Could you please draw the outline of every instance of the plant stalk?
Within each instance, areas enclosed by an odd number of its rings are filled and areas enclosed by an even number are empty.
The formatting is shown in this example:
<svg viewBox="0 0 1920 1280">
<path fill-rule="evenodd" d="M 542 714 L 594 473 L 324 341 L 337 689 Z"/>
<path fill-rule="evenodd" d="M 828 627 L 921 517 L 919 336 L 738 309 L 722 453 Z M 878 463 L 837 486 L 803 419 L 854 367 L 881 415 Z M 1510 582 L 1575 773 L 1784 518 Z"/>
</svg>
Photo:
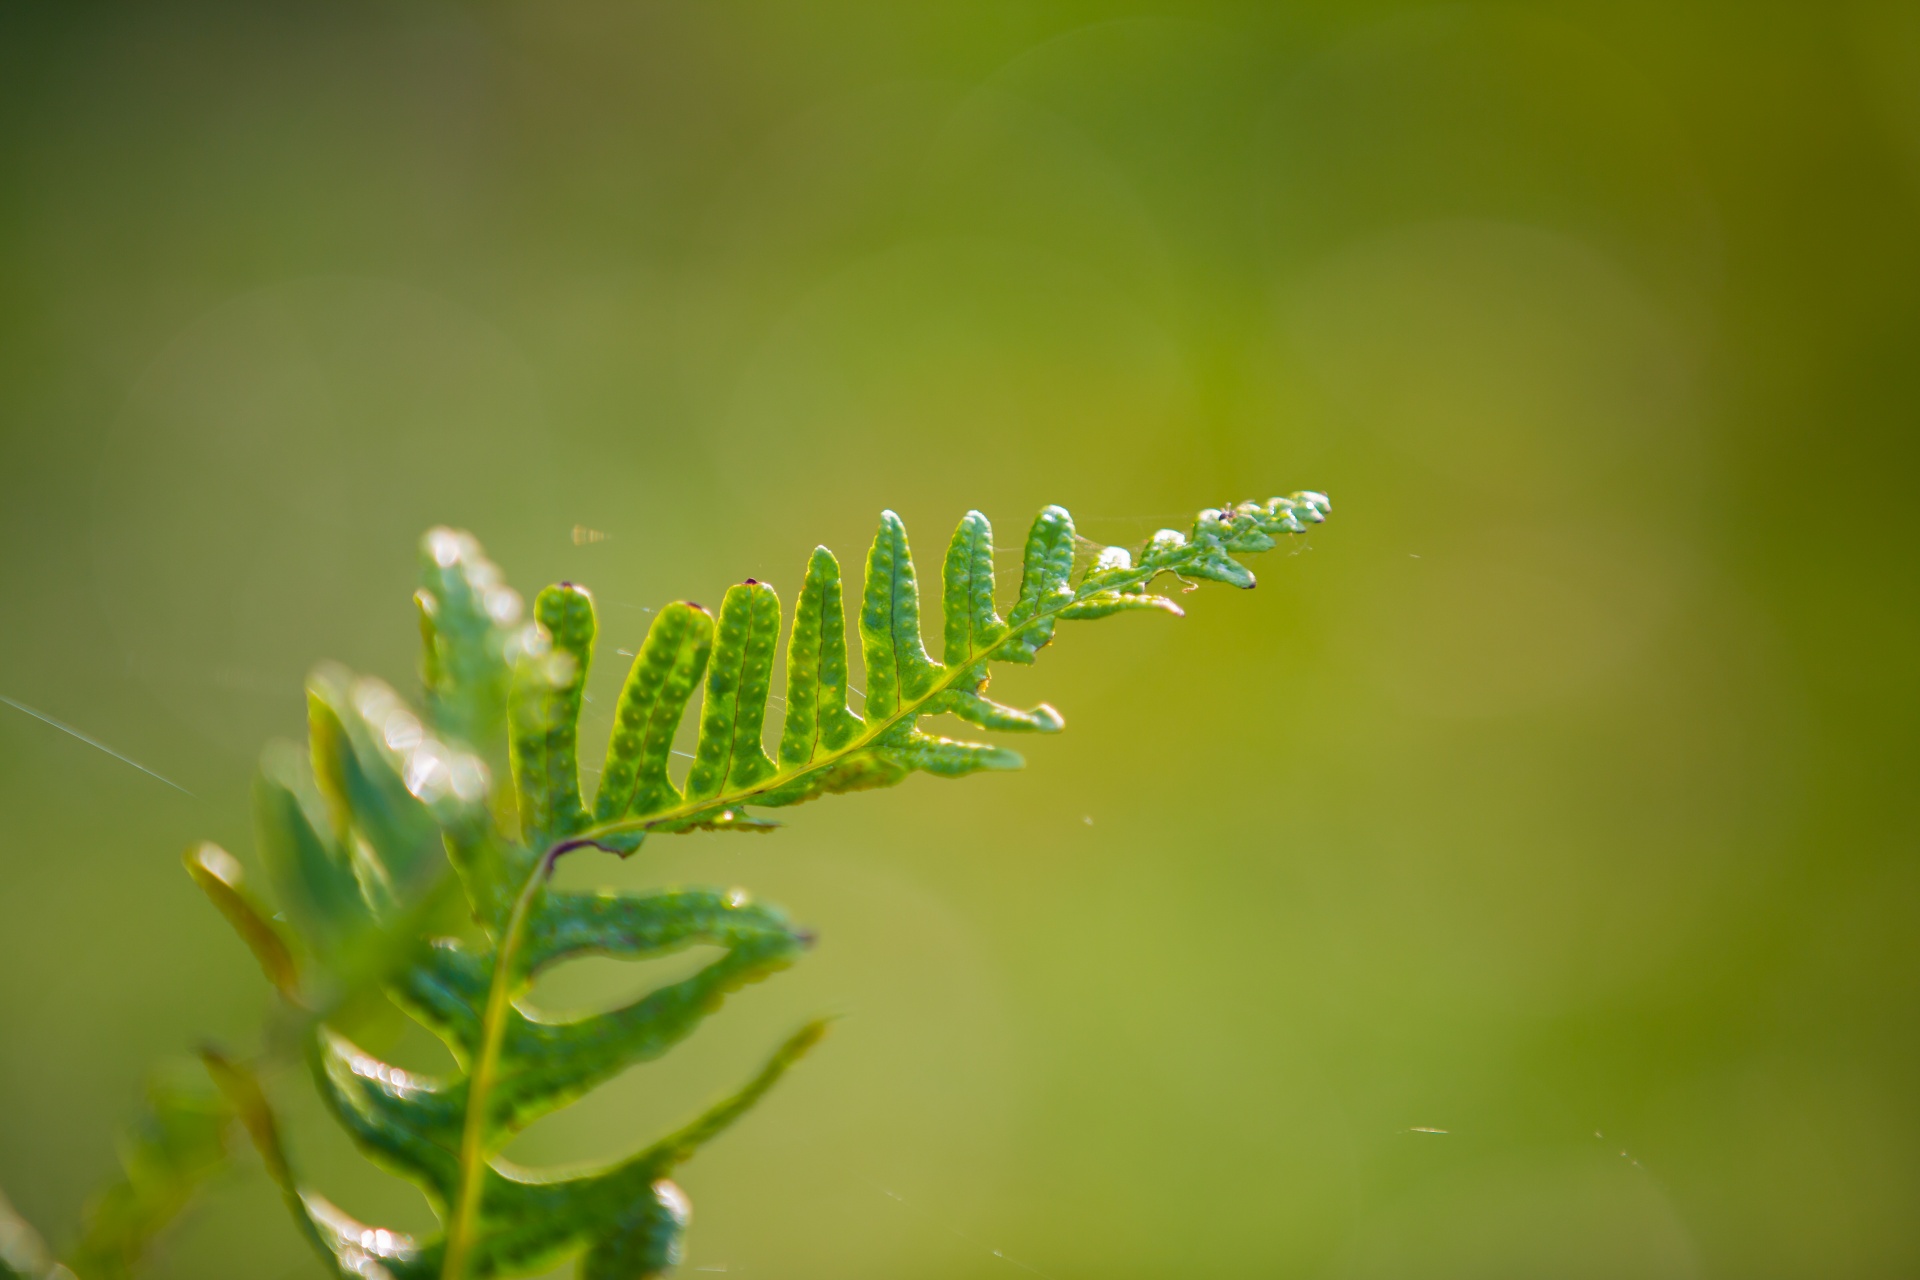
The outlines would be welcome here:
<svg viewBox="0 0 1920 1280">
<path fill-rule="evenodd" d="M 485 1147 L 487 1103 L 494 1081 L 516 980 L 516 964 L 533 906 L 551 875 L 559 858 L 569 851 L 595 844 L 591 838 L 572 838 L 552 845 L 535 866 L 516 899 L 500 941 L 481 1025 L 481 1039 L 471 1072 L 459 1155 L 460 1183 L 447 1230 L 441 1280 L 465 1280 L 488 1163 Z"/>
</svg>

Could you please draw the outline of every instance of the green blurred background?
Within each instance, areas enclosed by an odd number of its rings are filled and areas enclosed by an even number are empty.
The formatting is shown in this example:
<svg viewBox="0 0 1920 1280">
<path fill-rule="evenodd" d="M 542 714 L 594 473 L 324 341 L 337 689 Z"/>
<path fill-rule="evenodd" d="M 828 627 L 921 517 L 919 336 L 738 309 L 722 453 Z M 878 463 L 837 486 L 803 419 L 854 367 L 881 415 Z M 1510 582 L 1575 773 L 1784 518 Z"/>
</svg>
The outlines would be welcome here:
<svg viewBox="0 0 1920 1280">
<path fill-rule="evenodd" d="M 0 705 L 0 1185 L 55 1238 L 69 1233 L 153 1062 L 211 1034 L 244 1043 L 269 995 L 243 950 L 178 870 L 179 850 L 204 835 L 251 859 L 247 785 L 261 743 L 301 733 L 301 676 L 326 657 L 409 684 L 414 538 L 435 521 L 471 527 L 523 590 L 572 576 L 601 599 L 600 723 L 650 607 L 756 575 L 791 593 L 816 541 L 857 558 L 883 505 L 916 529 L 923 572 L 964 509 L 985 509 L 1010 544 L 1041 503 L 1065 502 L 1096 541 L 1135 541 L 1207 504 L 1313 486 L 1333 494 L 1334 522 L 1257 563 L 1260 590 L 1194 594 L 1189 615 L 1080 626 L 996 689 L 1063 709 L 1068 734 L 1027 744 L 1027 772 L 822 802 L 770 840 L 693 836 L 569 871 L 580 881 L 743 883 L 821 930 L 822 945 L 792 973 L 742 995 L 685 1048 L 534 1128 L 513 1151 L 535 1162 L 620 1154 L 733 1082 L 805 1015 L 844 1013 L 830 1041 L 750 1120 L 691 1165 L 692 1266 L 770 1277 L 1746 1278 L 1920 1275 L 1920 1068 L 1913 485 L 1920 384 L 1920 10 L 1911 5 L 822 3 L 656 0 L 7 6 L 0 37 L 0 692 L 80 727 L 192 795 Z M 169 1240 L 157 1276 L 255 1279 L 319 1275 L 251 1163 Z M 413 1191 L 367 1169 L 292 1087 L 296 1149 L 345 1208 L 415 1229 L 430 1221 Z M 602 1002 L 656 979 L 606 962 L 554 980 L 555 1001 Z"/>
</svg>

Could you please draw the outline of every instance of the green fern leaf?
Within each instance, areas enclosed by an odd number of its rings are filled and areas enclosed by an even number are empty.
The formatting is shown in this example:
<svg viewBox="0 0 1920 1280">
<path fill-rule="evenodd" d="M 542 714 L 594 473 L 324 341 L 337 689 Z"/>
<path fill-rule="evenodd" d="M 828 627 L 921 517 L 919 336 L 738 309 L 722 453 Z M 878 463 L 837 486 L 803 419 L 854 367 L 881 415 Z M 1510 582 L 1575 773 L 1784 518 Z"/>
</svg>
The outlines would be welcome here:
<svg viewBox="0 0 1920 1280">
<path fill-rule="evenodd" d="M 697 604 L 677 602 L 660 610 L 634 661 L 616 707 L 615 724 L 595 802 L 595 817 L 601 824 L 657 814 L 680 806 L 684 797 L 669 776 L 668 768 L 674 737 L 686 707 L 705 672 L 712 648 L 713 619 Z"/>
<path fill-rule="evenodd" d="M 1070 514 L 1063 508 L 1051 505 L 1034 520 L 1027 538 L 1023 556 L 1023 576 L 1018 600 L 1008 618 L 1016 632 L 1000 656 L 1009 661 L 1029 664 L 1053 636 L 1055 612 L 1073 602 L 1073 592 L 1069 583 L 1074 555 L 1074 529 Z"/>
<path fill-rule="evenodd" d="M 93 1198 L 84 1214 L 80 1238 L 66 1256 L 67 1267 L 44 1273 L 49 1276 L 76 1276 L 81 1280 L 129 1280 L 137 1274 L 157 1235 L 178 1216 L 205 1182 L 227 1165 L 229 1131 L 233 1115 L 220 1096 L 209 1091 L 203 1081 L 197 1085 L 158 1076 L 149 1083 L 144 1104 L 120 1142 L 121 1177 Z"/>
<path fill-rule="evenodd" d="M 431 531 L 421 543 L 423 583 L 416 595 L 423 635 L 422 671 L 429 720 L 441 735 L 496 761 L 502 754 L 506 704 L 523 606 L 520 596 L 502 583 L 500 571 L 484 555 L 477 541 L 467 533 L 442 528 Z"/>
<path fill-rule="evenodd" d="M 368 928 L 372 920 L 340 835 L 316 787 L 306 754 L 289 744 L 277 742 L 266 751 L 254 788 L 256 839 L 277 900 L 282 903 L 300 932 L 325 955 L 333 955 Z"/>
<path fill-rule="evenodd" d="M 821 754 L 842 751 L 858 736 L 864 722 L 848 709 L 849 671 L 840 568 L 830 550 L 820 546 L 812 553 L 789 639 L 786 670 L 787 709 L 779 752 L 780 766 L 788 772 L 812 762 Z"/>
<path fill-rule="evenodd" d="M 1004 638 L 1007 625 L 996 611 L 992 532 L 986 516 L 972 510 L 961 520 L 949 545 L 944 567 L 944 661 L 948 667 L 965 667 Z"/>
<path fill-rule="evenodd" d="M 266 977 L 286 999 L 297 1002 L 300 997 L 300 972 L 287 940 L 246 889 L 238 861 L 217 846 L 204 842 L 189 851 L 183 860 L 189 875 L 228 920 L 252 952 Z"/>
<path fill-rule="evenodd" d="M 525 646 L 513 674 L 510 713 L 513 759 L 523 844 L 538 848 L 571 834 L 588 822 L 579 784 L 577 727 L 598 624 L 589 593 L 569 582 L 544 589 L 535 600 L 534 617 L 540 627 L 533 642 Z"/>
<path fill-rule="evenodd" d="M 727 591 L 718 623 L 714 651 L 710 662 L 695 760 L 688 773 L 686 795 L 693 802 L 713 797 L 724 788 L 749 788 L 775 772 L 775 766 L 764 750 L 762 735 L 781 620 L 779 599 L 771 588 L 750 580 Z"/>
<path fill-rule="evenodd" d="M 923 699 L 945 671 L 926 652 L 920 629 L 918 588 L 904 525 L 892 511 L 882 513 L 880 527 L 868 556 L 860 630 L 867 683 L 866 706 L 870 721 L 893 717 L 903 704 Z"/>
<path fill-rule="evenodd" d="M 824 1032 L 821 1023 L 802 1028 L 749 1083 L 676 1132 L 611 1166 L 563 1176 L 516 1168 L 498 1155 L 513 1134 L 633 1065 L 670 1051 L 732 992 L 792 964 L 812 940 L 777 911 L 734 892 L 689 889 L 602 896 L 549 890 L 556 860 L 582 847 L 628 854 L 650 833 L 769 827 L 753 810 L 898 783 L 917 771 L 945 778 L 1021 767 L 1014 751 L 925 732 L 923 718 L 944 712 L 985 730 L 1057 733 L 1063 720 L 1048 704 L 1021 711 L 985 697 L 992 662 L 1031 663 L 1062 621 L 1180 608 L 1148 589 L 1161 573 L 1252 586 L 1252 576 L 1235 558 L 1326 518 L 1326 498 L 1301 494 L 1202 513 L 1189 535 L 1162 530 L 1138 552 L 1106 547 L 1075 583 L 1076 533 L 1066 510 L 1049 506 L 1028 531 L 1019 593 L 1003 619 L 996 604 L 991 525 L 976 511 L 961 520 L 943 561 L 943 662 L 932 659 L 922 638 L 919 588 L 904 524 L 885 512 L 867 558 L 857 625 L 867 687 L 863 717 L 849 709 L 850 657 L 839 563 L 824 547 L 813 552 L 798 597 L 785 660 L 786 711 L 775 755 L 763 740 L 782 618 L 775 590 L 751 579 L 728 590 L 717 619 L 694 603 L 670 603 L 655 617 L 621 690 L 599 787 L 589 806 L 578 785 L 579 721 L 596 628 L 591 596 L 564 582 L 537 596 L 532 624 L 518 622 L 518 601 L 469 536 L 439 529 L 427 536 L 422 607 L 428 716 L 416 717 L 387 686 L 325 668 L 309 684 L 310 751 L 269 753 L 256 793 L 264 860 L 300 939 L 288 939 L 246 890 L 230 857 L 206 845 L 190 856 L 189 867 L 291 1004 L 306 1008 L 306 1066 L 327 1107 L 367 1157 L 421 1186 L 443 1221 L 443 1234 L 424 1240 L 355 1222 L 297 1178 L 260 1083 L 248 1065 L 210 1051 L 206 1063 L 253 1138 L 303 1232 L 339 1276 L 447 1280 L 533 1274 L 577 1254 L 590 1280 L 659 1276 L 678 1259 L 689 1210 L 670 1173 L 752 1105 Z M 584 955 L 652 958 L 697 944 L 719 948 L 720 956 L 693 975 L 613 1011 L 563 1021 L 523 1007 L 523 996 L 540 972 Z M 329 1014 L 370 983 L 447 1043 L 457 1069 L 439 1078 L 378 1061 L 327 1022 Z M 672 747 L 695 691 L 703 692 L 693 761 L 676 784 Z M 478 936 L 434 915 L 446 884 L 462 886 Z M 492 786 L 488 758 L 512 769 L 507 795 Z"/>
<path fill-rule="evenodd" d="M 0 1195 L 0 1280 L 132 1280 L 145 1264 L 157 1238 L 228 1163 L 228 1135 L 234 1116 L 221 1097 L 205 1087 L 158 1074 L 148 1084 L 144 1103 L 119 1141 L 121 1173 L 86 1204 L 79 1239 L 60 1264 L 35 1229 Z M 229 867 L 217 867 L 216 875 L 233 872 Z"/>
</svg>

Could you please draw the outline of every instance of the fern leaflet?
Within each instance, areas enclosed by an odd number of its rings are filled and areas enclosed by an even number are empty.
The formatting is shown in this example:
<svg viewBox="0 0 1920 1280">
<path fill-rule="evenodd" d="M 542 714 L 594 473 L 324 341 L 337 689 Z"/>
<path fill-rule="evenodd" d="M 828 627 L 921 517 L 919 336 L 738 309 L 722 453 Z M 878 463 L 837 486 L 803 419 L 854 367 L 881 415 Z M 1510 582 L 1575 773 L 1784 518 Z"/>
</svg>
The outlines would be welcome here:
<svg viewBox="0 0 1920 1280">
<path fill-rule="evenodd" d="M 121 1175 L 92 1197 L 83 1215 L 79 1237 L 60 1265 L 39 1236 L 0 1194 L 0 1280 L 128 1280 L 139 1272 L 157 1236 L 174 1220 L 203 1186 L 227 1164 L 232 1114 L 222 1098 L 209 1090 L 203 1079 L 196 1084 L 174 1080 L 170 1074 L 156 1074 L 148 1083 L 144 1104 L 119 1141 Z"/>
</svg>

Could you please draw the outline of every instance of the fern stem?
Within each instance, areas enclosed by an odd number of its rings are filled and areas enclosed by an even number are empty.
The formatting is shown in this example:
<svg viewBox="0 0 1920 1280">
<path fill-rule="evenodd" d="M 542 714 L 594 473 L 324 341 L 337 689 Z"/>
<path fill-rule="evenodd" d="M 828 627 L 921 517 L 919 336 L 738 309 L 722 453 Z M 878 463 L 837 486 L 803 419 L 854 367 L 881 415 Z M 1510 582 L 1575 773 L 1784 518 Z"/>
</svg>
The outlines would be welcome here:
<svg viewBox="0 0 1920 1280">
<path fill-rule="evenodd" d="M 829 768 L 857 752 L 874 745 L 903 722 L 911 723 L 927 713 L 927 706 L 968 678 L 973 669 L 1024 634 L 1093 595 L 1146 585 L 1162 573 L 1174 572 L 1199 549 L 1191 545 L 1181 548 L 1183 555 L 1149 566 L 1140 566 L 1130 573 L 1108 577 L 1096 584 L 1082 583 L 1072 596 L 1012 627 L 995 643 L 971 653 L 966 662 L 949 666 L 944 676 L 925 694 L 910 702 L 905 702 L 891 715 L 869 722 L 867 730 L 844 747 L 822 758 L 783 770 L 756 783 L 678 806 L 646 817 L 622 819 L 593 826 L 567 842 L 568 846 L 593 843 L 619 835 L 650 831 L 716 809 L 751 802 L 752 798 Z"/>
<path fill-rule="evenodd" d="M 485 1150 L 487 1102 L 494 1083 L 516 977 L 516 962 L 533 906 L 564 853 L 596 843 L 591 838 L 573 838 L 552 845 L 537 863 L 516 898 L 498 948 L 481 1025 L 480 1043 L 470 1072 L 459 1159 L 460 1182 L 446 1232 L 446 1245 L 441 1274 L 442 1280 L 465 1280 L 488 1162 Z"/>
</svg>

